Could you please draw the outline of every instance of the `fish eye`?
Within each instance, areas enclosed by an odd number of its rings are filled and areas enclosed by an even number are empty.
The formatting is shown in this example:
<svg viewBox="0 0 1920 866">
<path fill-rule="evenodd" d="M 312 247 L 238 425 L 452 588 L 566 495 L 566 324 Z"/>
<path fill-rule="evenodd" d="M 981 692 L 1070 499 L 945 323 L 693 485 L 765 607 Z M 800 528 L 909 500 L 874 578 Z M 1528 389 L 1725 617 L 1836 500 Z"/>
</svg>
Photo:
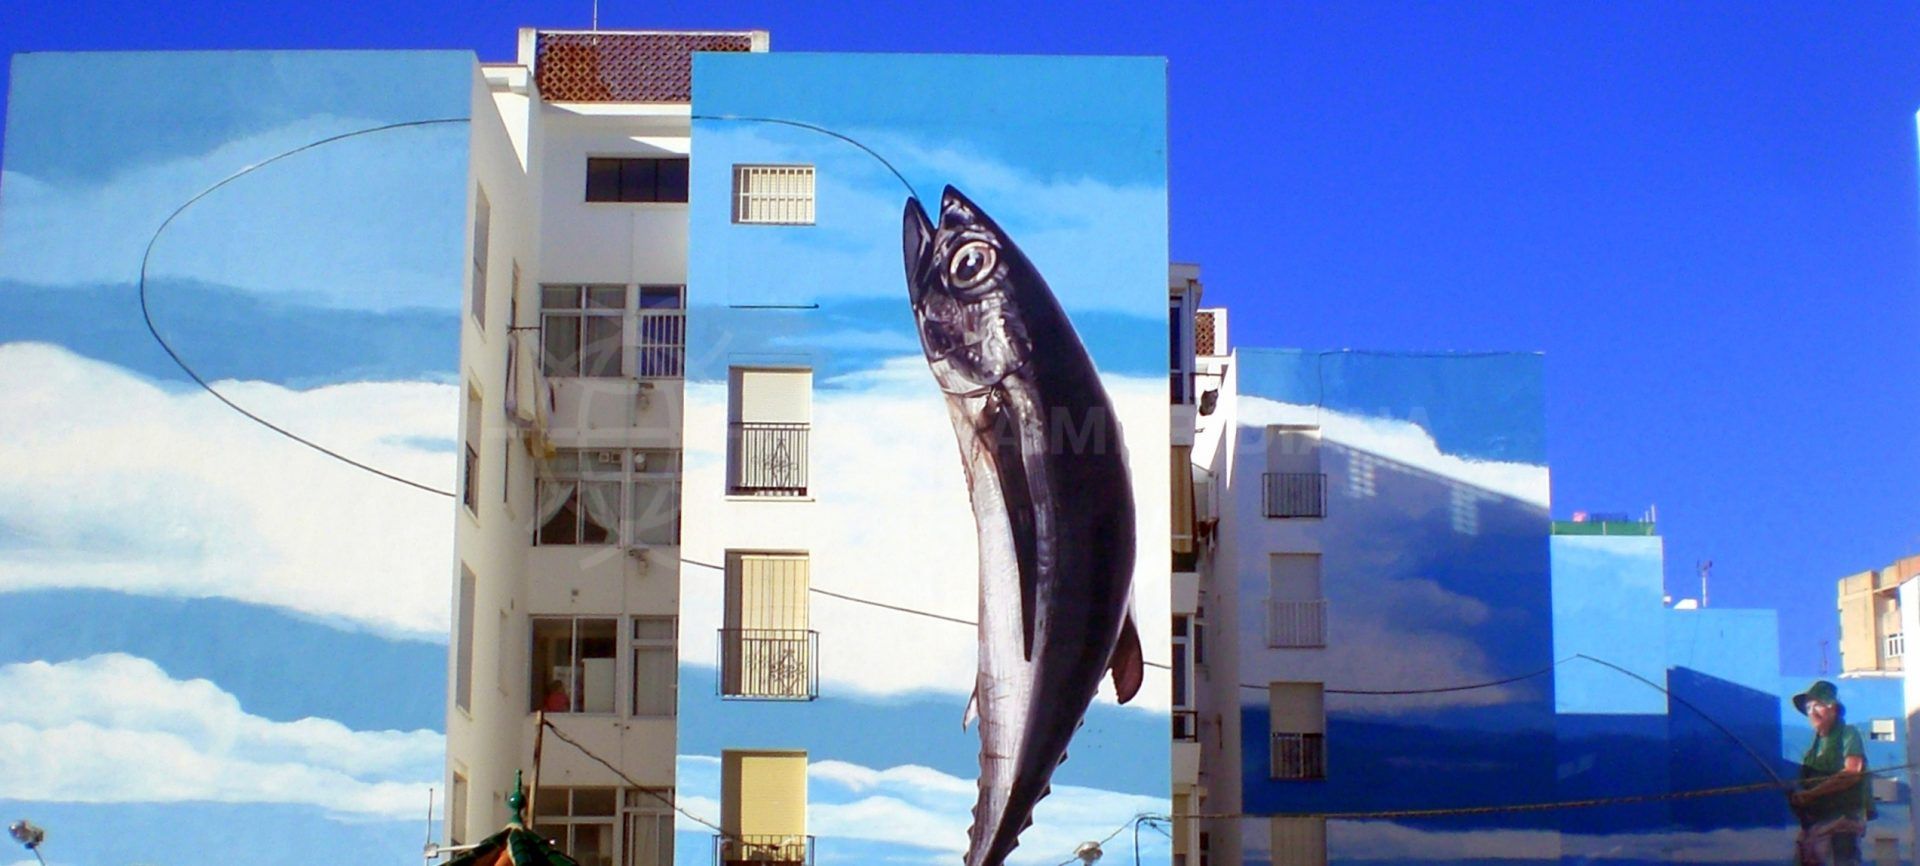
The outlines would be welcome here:
<svg viewBox="0 0 1920 866">
<path fill-rule="evenodd" d="M 948 273 L 952 286 L 957 289 L 968 289 L 976 287 L 985 282 L 997 265 L 997 254 L 993 246 L 983 240 L 972 240 L 957 249 L 949 259 Z"/>
</svg>

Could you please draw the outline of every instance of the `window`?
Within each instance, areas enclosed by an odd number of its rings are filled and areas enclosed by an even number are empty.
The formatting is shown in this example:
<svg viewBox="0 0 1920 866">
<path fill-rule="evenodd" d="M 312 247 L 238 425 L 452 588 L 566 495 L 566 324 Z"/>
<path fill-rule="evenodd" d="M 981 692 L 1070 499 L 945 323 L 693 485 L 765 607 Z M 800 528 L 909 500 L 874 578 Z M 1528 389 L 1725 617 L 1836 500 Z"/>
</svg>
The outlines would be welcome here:
<svg viewBox="0 0 1920 866">
<path fill-rule="evenodd" d="M 675 617 L 636 616 L 632 620 L 632 716 L 673 716 L 676 712 L 677 682 L 677 622 Z"/>
<path fill-rule="evenodd" d="M 725 613 L 721 635 L 721 693 L 724 697 L 805 700 L 817 697 L 818 673 L 814 661 L 817 650 L 817 634 L 809 629 L 809 560 L 805 553 L 727 553 Z"/>
<path fill-rule="evenodd" d="M 530 711 L 544 710 L 550 713 L 615 713 L 617 620 L 596 618 L 533 618 L 532 625 Z"/>
<path fill-rule="evenodd" d="M 455 640 L 455 670 L 454 674 L 456 707 L 464 711 L 471 711 L 476 587 L 476 578 L 472 571 L 462 562 L 460 574 L 458 619 L 456 623 L 457 633 Z"/>
<path fill-rule="evenodd" d="M 447 799 L 447 816 L 446 831 L 450 845 L 461 845 L 467 841 L 468 789 L 468 782 L 464 775 L 455 772 L 452 776 Z"/>
<path fill-rule="evenodd" d="M 1316 648 L 1326 646 L 1326 602 L 1322 593 L 1321 558 L 1319 554 L 1301 553 L 1277 553 L 1270 555 L 1267 624 L 1267 646 L 1274 648 Z"/>
<path fill-rule="evenodd" d="M 787 369 L 736 368 L 730 369 L 728 493 L 735 495 L 780 496 L 805 496 L 808 491 L 808 437 L 810 429 L 811 370 Z"/>
<path fill-rule="evenodd" d="M 462 501 L 470 513 L 477 515 L 479 477 L 479 445 L 482 434 L 481 396 L 470 386 L 467 391 L 467 400 L 465 410 L 464 451 L 461 475 Z"/>
<path fill-rule="evenodd" d="M 1270 778 L 1286 780 L 1318 780 L 1326 778 L 1324 687 L 1320 682 L 1272 682 L 1269 687 L 1269 705 L 1271 756 Z"/>
<path fill-rule="evenodd" d="M 815 223 L 815 168 L 810 165 L 735 165 L 733 222 L 743 224 L 810 225 Z"/>
<path fill-rule="evenodd" d="M 504 368 L 504 380 L 501 392 L 506 413 L 511 421 L 517 410 L 516 375 L 517 359 L 519 355 L 518 333 L 514 330 L 519 324 L 518 304 L 521 282 L 521 269 L 516 258 L 510 266 L 509 316 L 507 322 L 507 362 Z M 512 455 L 514 445 L 513 436 L 504 436 L 502 440 L 503 455 L 502 466 L 503 481 L 502 485 L 503 503 L 511 502 L 513 464 Z"/>
<path fill-rule="evenodd" d="M 588 159 L 588 166 L 585 199 L 589 202 L 651 202 L 684 203 L 688 201 L 689 163 L 687 157 L 649 158 L 609 158 L 595 157 Z"/>
<path fill-rule="evenodd" d="M 1264 515 L 1269 518 L 1321 518 L 1326 516 L 1326 482 L 1320 467 L 1319 448 L 1320 440 L 1318 427 L 1275 425 L 1267 428 L 1267 464 L 1263 488 Z"/>
<path fill-rule="evenodd" d="M 625 866 L 673 866 L 674 816 L 672 809 L 673 793 L 671 789 L 629 789 L 625 790 L 624 831 L 622 840 L 624 855 L 621 861 Z"/>
<path fill-rule="evenodd" d="M 1325 830 L 1325 819 L 1310 817 L 1275 817 L 1270 819 L 1270 862 L 1275 866 L 1324 866 L 1327 862 Z"/>
<path fill-rule="evenodd" d="M 1889 718 L 1876 718 L 1871 721 L 1870 732 L 1870 740 L 1877 741 L 1894 742 L 1897 737 L 1896 720 Z"/>
<path fill-rule="evenodd" d="M 542 371 L 550 377 L 617 378 L 677 378 L 684 377 L 685 319 L 682 285 L 548 285 L 542 287 Z"/>
<path fill-rule="evenodd" d="M 476 323 L 484 333 L 485 321 L 485 308 L 487 300 L 487 262 L 490 240 L 490 205 L 483 189 L 476 187 L 476 197 L 470 290 L 470 311 Z"/>
<path fill-rule="evenodd" d="M 541 787 L 534 794 L 532 823 L 534 832 L 558 847 L 581 866 L 612 866 L 616 863 L 615 828 L 619 788 L 555 788 Z"/>
<path fill-rule="evenodd" d="M 623 450 L 562 450 L 541 465 L 537 487 L 539 498 L 535 543 L 542 546 L 572 545 L 669 546 L 679 544 L 680 451 L 659 449 Z"/>
<path fill-rule="evenodd" d="M 807 823 L 807 752 L 799 750 L 721 750 L 721 803 L 722 823 L 729 832 L 716 840 L 719 866 L 743 864 L 812 864 L 812 837 L 805 835 Z"/>
</svg>

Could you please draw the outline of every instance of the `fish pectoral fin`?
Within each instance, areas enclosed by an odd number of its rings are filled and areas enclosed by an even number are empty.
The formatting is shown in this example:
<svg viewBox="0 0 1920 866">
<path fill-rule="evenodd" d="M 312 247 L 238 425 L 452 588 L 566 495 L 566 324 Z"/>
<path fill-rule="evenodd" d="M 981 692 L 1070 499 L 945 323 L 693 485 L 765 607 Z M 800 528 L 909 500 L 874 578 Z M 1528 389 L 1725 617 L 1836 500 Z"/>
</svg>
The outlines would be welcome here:
<svg viewBox="0 0 1920 866">
<path fill-rule="evenodd" d="M 973 722 L 978 719 L 978 685 L 970 695 L 964 711 L 962 725 L 963 731 L 969 728 Z"/>
<path fill-rule="evenodd" d="M 1036 596 L 1039 569 L 1038 522 L 1018 418 L 1007 405 L 1005 394 L 997 389 L 990 393 L 983 410 L 979 435 L 987 437 L 1012 541 L 1019 575 L 1024 660 L 1032 662 L 1035 637 L 1037 607 Z"/>
<path fill-rule="evenodd" d="M 1119 638 L 1110 661 L 1109 668 L 1118 701 L 1123 704 L 1129 702 L 1138 692 L 1142 684 L 1144 675 L 1144 662 L 1141 642 L 1133 616 L 1130 610 L 1124 619 Z"/>
</svg>

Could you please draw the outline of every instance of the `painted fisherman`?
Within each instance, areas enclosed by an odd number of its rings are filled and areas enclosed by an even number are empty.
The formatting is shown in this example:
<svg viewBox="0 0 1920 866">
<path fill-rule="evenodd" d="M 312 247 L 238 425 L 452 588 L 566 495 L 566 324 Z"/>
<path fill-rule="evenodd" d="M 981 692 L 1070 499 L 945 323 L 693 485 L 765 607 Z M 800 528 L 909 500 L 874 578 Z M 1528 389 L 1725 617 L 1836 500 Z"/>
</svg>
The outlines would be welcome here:
<svg viewBox="0 0 1920 866">
<path fill-rule="evenodd" d="M 1838 701 L 1836 685 L 1821 679 L 1793 698 L 1794 707 L 1807 717 L 1815 735 L 1803 758 L 1798 784 L 1789 796 L 1790 805 L 1802 824 L 1798 844 L 1799 862 L 1805 866 L 1857 866 L 1861 863 L 1860 840 L 1873 813 L 1871 786 L 1867 781 L 1864 742 L 1855 728 L 1845 723 L 1845 707 Z"/>
</svg>

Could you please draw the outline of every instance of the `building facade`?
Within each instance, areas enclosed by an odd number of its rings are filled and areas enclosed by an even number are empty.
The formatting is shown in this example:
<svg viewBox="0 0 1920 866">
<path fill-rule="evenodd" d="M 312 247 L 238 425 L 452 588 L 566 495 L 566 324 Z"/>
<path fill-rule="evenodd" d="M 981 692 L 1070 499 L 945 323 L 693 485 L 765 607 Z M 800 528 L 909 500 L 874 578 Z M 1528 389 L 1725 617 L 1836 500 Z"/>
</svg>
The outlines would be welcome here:
<svg viewBox="0 0 1920 866">
<path fill-rule="evenodd" d="M 526 33 L 518 63 L 484 68 L 503 149 L 477 173 L 471 310 L 461 350 L 467 397 L 448 715 L 449 838 L 465 843 L 504 818 L 500 799 L 522 768 L 536 775 L 532 823 L 584 864 L 862 861 L 904 849 L 954 857 L 967 847 L 982 736 L 958 723 L 1012 712 L 976 689 L 984 646 L 971 623 L 998 613 L 977 600 L 992 580 L 1020 578 L 981 567 L 976 533 L 1002 533 L 974 507 L 1013 478 L 969 475 L 954 446 L 966 410 L 1004 424 L 1011 393 L 1051 410 L 989 442 L 1035 435 L 1041 454 L 1114 460 L 1110 490 L 1064 485 L 1028 465 L 1020 492 L 1045 516 L 1125 503 L 1124 522 L 1077 541 L 1041 517 L 1038 542 L 1127 552 L 1111 578 L 1129 587 L 1143 680 L 1126 706 L 1103 684 L 1010 862 L 1055 861 L 1137 815 L 1167 811 L 1172 470 L 1176 444 L 1163 375 L 1175 354 L 1160 304 L 1167 279 L 1164 62 L 1158 60 L 775 54 L 765 33 Z M 915 212 L 927 237 L 952 230 L 973 263 L 940 266 L 959 308 L 928 300 L 912 259 Z M 979 296 L 1011 272 L 1016 255 L 1031 262 L 1015 294 Z M 1034 648 L 1059 626 L 1041 616 Z M 1077 356 L 1093 378 L 1061 374 Z M 1014 365 L 984 378 L 966 365 Z"/>
<path fill-rule="evenodd" d="M 1842 676 L 1897 675 L 1904 671 L 1904 633 L 1898 587 L 1920 573 L 1920 556 L 1911 556 L 1896 561 L 1883 568 L 1863 571 L 1838 580 L 1837 593 L 1840 622 L 1840 659 Z"/>
<path fill-rule="evenodd" d="M 1775 663 L 1782 627 L 1774 611 L 1709 608 L 1665 598 L 1663 544 L 1652 522 L 1624 519 L 1551 521 L 1543 440 L 1539 357 L 1520 354 L 1458 355 L 1237 349 L 1217 359 L 1225 369 L 1213 412 L 1200 417 L 1194 457 L 1205 519 L 1219 521 L 1200 549 L 1198 601 L 1216 638 L 1196 672 L 1200 802 L 1193 805 L 1197 862 L 1268 864 L 1483 862 L 1598 863 L 1776 862 L 1791 855 L 1795 830 L 1778 785 L 1793 779 L 1811 734 L 1788 700 L 1817 674 L 1784 674 Z M 1872 863 L 1912 860 L 1901 688 L 1893 679 L 1843 679 L 1848 719 L 1864 736 L 1879 810 L 1865 843 Z"/>
</svg>

